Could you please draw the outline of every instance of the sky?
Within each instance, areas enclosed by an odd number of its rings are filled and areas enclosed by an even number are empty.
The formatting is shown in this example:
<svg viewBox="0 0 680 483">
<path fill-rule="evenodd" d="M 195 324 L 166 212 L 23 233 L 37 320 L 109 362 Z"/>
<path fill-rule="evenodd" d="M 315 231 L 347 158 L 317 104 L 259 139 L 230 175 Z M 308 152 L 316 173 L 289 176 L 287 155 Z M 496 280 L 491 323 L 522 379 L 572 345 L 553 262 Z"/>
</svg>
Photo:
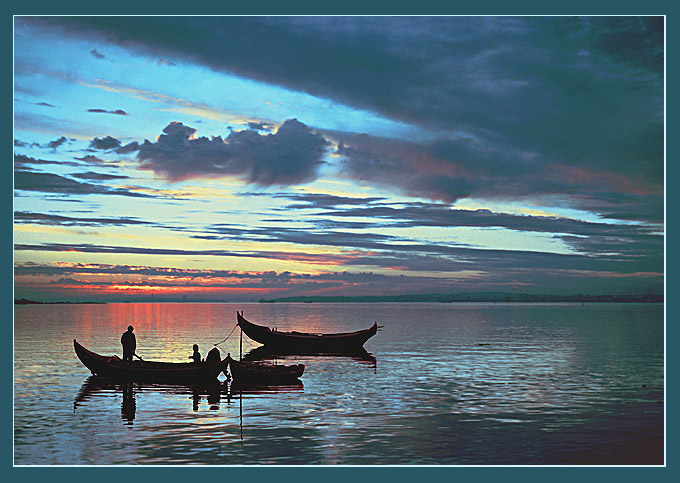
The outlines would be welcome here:
<svg viewBox="0 0 680 483">
<path fill-rule="evenodd" d="M 662 295 L 664 291 L 665 149 L 665 98 L 664 19 L 660 17 L 505 17 L 134 16 L 18 17 L 14 17 L 14 297 L 43 301 L 203 300 L 248 301 L 293 296 L 335 296 L 486 292 L 558 294 Z"/>
</svg>

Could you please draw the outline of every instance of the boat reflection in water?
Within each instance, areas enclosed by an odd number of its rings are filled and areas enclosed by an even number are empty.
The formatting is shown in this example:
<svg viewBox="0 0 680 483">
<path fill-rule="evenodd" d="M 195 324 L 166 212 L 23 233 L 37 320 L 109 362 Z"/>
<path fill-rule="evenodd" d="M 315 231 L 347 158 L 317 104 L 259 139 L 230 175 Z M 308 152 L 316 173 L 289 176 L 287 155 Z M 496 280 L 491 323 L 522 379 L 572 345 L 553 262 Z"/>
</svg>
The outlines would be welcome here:
<svg viewBox="0 0 680 483">
<path fill-rule="evenodd" d="M 250 351 L 242 357 L 243 361 L 286 360 L 294 360 L 296 356 L 313 357 L 336 357 L 349 358 L 363 365 L 367 365 L 377 371 L 377 358 L 363 348 L 359 350 L 351 352 L 322 352 L 300 351 L 287 351 L 280 349 L 271 349 L 265 346 L 260 346 Z"/>
<path fill-rule="evenodd" d="M 298 379 L 297 380 L 287 382 L 283 384 L 273 384 L 251 383 L 238 382 L 232 381 L 227 384 L 227 398 L 228 402 L 232 398 L 238 398 L 240 395 L 275 394 L 283 393 L 304 392 L 304 385 L 302 381 Z"/>
<path fill-rule="evenodd" d="M 83 404 L 98 397 L 120 393 L 122 396 L 121 419 L 131 424 L 135 420 L 137 406 L 135 395 L 139 393 L 155 392 L 159 393 L 191 396 L 193 410 L 198 411 L 202 397 L 206 397 L 210 410 L 218 410 L 222 394 L 226 394 L 226 384 L 218 380 L 192 384 L 143 383 L 139 382 L 93 375 L 86 379 L 74 400 L 73 406 L 74 412 Z"/>
<path fill-rule="evenodd" d="M 298 380 L 279 385 L 256 383 L 251 384 L 247 383 L 222 382 L 218 380 L 192 384 L 145 383 L 134 381 L 122 380 L 93 375 L 86 379 L 75 398 L 73 404 L 74 414 L 78 407 L 102 397 L 106 397 L 117 394 L 122 394 L 121 413 L 121 419 L 128 424 L 132 424 L 136 416 L 137 406 L 136 395 L 142 393 L 152 393 L 182 395 L 190 396 L 193 410 L 198 411 L 203 397 L 207 402 L 209 410 L 218 410 L 223 397 L 229 405 L 236 399 L 240 400 L 242 395 L 272 394 L 301 392 L 305 389 L 302 381 Z"/>
</svg>

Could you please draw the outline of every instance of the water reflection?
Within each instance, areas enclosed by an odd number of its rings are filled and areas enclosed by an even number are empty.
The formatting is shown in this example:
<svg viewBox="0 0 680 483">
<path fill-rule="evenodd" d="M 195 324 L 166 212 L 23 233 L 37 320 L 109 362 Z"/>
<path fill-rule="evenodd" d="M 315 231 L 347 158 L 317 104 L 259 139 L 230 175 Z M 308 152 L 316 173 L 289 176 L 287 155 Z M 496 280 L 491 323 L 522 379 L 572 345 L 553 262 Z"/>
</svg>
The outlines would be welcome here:
<svg viewBox="0 0 680 483">
<path fill-rule="evenodd" d="M 260 383 L 252 384 L 240 382 L 232 382 L 228 384 L 227 399 L 240 397 L 241 394 L 258 394 L 262 395 L 267 394 L 302 392 L 304 391 L 304 385 L 302 381 L 298 379 L 295 381 L 284 384 L 262 384 Z"/>
<path fill-rule="evenodd" d="M 202 398 L 205 397 L 210 410 L 218 410 L 222 393 L 226 394 L 226 385 L 218 380 L 205 382 L 197 384 L 165 384 L 143 383 L 92 375 L 86 379 L 75 398 L 73 404 L 74 414 L 79 406 L 97 397 L 121 394 L 122 398 L 121 409 L 121 419 L 130 424 L 135 420 L 137 408 L 136 394 L 148 392 L 191 396 L 193 410 L 198 411 Z"/>
<path fill-rule="evenodd" d="M 226 383 L 227 391 L 227 402 L 228 404 L 235 400 L 239 400 L 239 425 L 241 446 L 243 446 L 243 404 L 244 396 L 257 395 L 268 395 L 275 394 L 303 392 L 304 386 L 302 381 L 298 380 L 284 384 L 263 384 L 259 383 L 251 384 L 240 382 L 237 383 L 232 381 Z"/>
<path fill-rule="evenodd" d="M 371 367 L 377 370 L 377 359 L 370 353 L 364 349 L 355 352 L 339 353 L 325 353 L 297 351 L 284 351 L 281 349 L 272 350 L 264 346 L 260 346 L 250 351 L 243 356 L 242 360 L 247 361 L 258 361 L 284 359 L 292 359 L 296 356 L 315 357 L 337 357 L 350 358 L 357 362 Z"/>
<path fill-rule="evenodd" d="M 129 381 L 122 384 L 123 400 L 121 406 L 121 418 L 126 421 L 131 425 L 135 418 L 136 408 L 136 403 L 134 395 L 134 387 L 133 382 Z"/>
<path fill-rule="evenodd" d="M 222 393 L 224 389 L 224 384 L 218 381 L 213 384 L 193 385 L 191 386 L 192 392 L 192 399 L 193 403 L 192 407 L 194 411 L 198 411 L 202 395 L 205 396 L 210 410 L 215 410 L 219 409 L 219 405 Z"/>
<path fill-rule="evenodd" d="M 121 414 L 121 419 L 131 424 L 134 421 L 136 412 L 136 403 L 134 391 L 134 383 L 126 381 L 115 381 L 111 379 L 93 375 L 87 378 L 81 387 L 73 402 L 73 410 L 75 414 L 78 407 L 94 397 L 98 394 L 114 394 L 120 391 L 122 395 Z"/>
<path fill-rule="evenodd" d="M 73 412 L 77 411 L 78 407 L 98 397 L 106 397 L 119 394 L 122 396 L 121 411 L 121 419 L 128 424 L 132 424 L 136 417 L 137 407 L 136 395 L 140 393 L 158 393 L 190 396 L 193 411 L 198 411 L 203 398 L 207 401 L 209 410 L 219 410 L 222 399 L 226 399 L 228 405 L 234 400 L 240 400 L 243 395 L 268 395 L 286 393 L 304 392 L 304 386 L 302 381 L 298 380 L 281 385 L 256 383 L 257 384 L 213 381 L 196 384 L 160 384 L 144 383 L 115 379 L 94 375 L 87 378 L 80 389 L 73 402 Z"/>
</svg>

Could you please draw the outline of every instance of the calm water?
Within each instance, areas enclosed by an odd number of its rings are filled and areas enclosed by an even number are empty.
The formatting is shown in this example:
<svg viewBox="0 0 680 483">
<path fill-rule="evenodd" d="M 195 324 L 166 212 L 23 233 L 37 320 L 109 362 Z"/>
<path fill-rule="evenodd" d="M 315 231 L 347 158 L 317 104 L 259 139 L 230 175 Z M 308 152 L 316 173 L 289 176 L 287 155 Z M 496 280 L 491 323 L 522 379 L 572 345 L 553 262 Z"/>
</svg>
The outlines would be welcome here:
<svg viewBox="0 0 680 483">
<path fill-rule="evenodd" d="M 664 464 L 664 314 L 662 305 L 458 304 L 110 304 L 15 306 L 14 337 L 14 462 L 18 465 L 212 464 L 363 465 Z M 136 328 L 139 355 L 149 360 L 188 361 L 192 343 L 198 343 L 203 355 L 234 328 L 238 309 L 251 321 L 280 328 L 316 332 L 352 331 L 370 326 L 376 319 L 384 328 L 364 345 L 374 358 L 288 356 L 280 362 L 307 364 L 302 385 L 237 392 L 225 382 L 209 388 L 97 382 L 74 356 L 73 338 L 97 353 L 120 355 L 119 337 L 130 323 Z M 239 329 L 219 346 L 223 353 L 239 354 Z M 243 354 L 259 346 L 243 336 Z"/>
</svg>

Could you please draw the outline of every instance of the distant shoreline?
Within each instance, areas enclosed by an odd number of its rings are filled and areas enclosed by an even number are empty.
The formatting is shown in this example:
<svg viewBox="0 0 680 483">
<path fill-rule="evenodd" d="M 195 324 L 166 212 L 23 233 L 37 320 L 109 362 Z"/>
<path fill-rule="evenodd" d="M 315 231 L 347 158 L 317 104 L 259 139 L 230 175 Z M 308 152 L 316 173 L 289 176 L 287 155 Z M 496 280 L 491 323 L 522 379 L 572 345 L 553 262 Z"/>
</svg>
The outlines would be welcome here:
<svg viewBox="0 0 680 483">
<path fill-rule="evenodd" d="M 81 302 L 63 301 L 46 301 L 48 302 L 40 301 L 29 300 L 27 299 L 24 298 L 20 299 L 14 299 L 14 305 L 21 305 L 44 304 L 105 304 L 108 302 L 101 302 L 85 301 Z"/>
<path fill-rule="evenodd" d="M 313 303 L 358 303 L 403 302 L 465 303 L 538 303 L 542 302 L 585 303 L 664 303 L 664 297 L 651 295 L 638 296 L 632 295 L 586 295 L 582 294 L 570 295 L 540 294 L 485 293 L 460 293 L 458 294 L 435 294 L 388 296 L 343 296 L 325 297 L 321 296 L 311 297 L 289 297 L 267 300 L 261 298 L 260 303 L 292 302 Z"/>
<path fill-rule="evenodd" d="M 248 301 L 248 303 L 413 303 L 664 303 L 664 295 L 586 295 L 582 294 L 570 295 L 539 294 L 495 293 L 477 293 L 401 295 L 393 296 L 302 296 L 267 299 L 261 299 L 257 301 Z M 80 302 L 68 301 L 36 301 L 23 298 L 14 300 L 14 305 L 51 304 L 96 304 L 119 303 L 246 303 L 245 301 L 206 300 L 163 300 L 155 299 L 138 300 L 84 301 Z"/>
</svg>

